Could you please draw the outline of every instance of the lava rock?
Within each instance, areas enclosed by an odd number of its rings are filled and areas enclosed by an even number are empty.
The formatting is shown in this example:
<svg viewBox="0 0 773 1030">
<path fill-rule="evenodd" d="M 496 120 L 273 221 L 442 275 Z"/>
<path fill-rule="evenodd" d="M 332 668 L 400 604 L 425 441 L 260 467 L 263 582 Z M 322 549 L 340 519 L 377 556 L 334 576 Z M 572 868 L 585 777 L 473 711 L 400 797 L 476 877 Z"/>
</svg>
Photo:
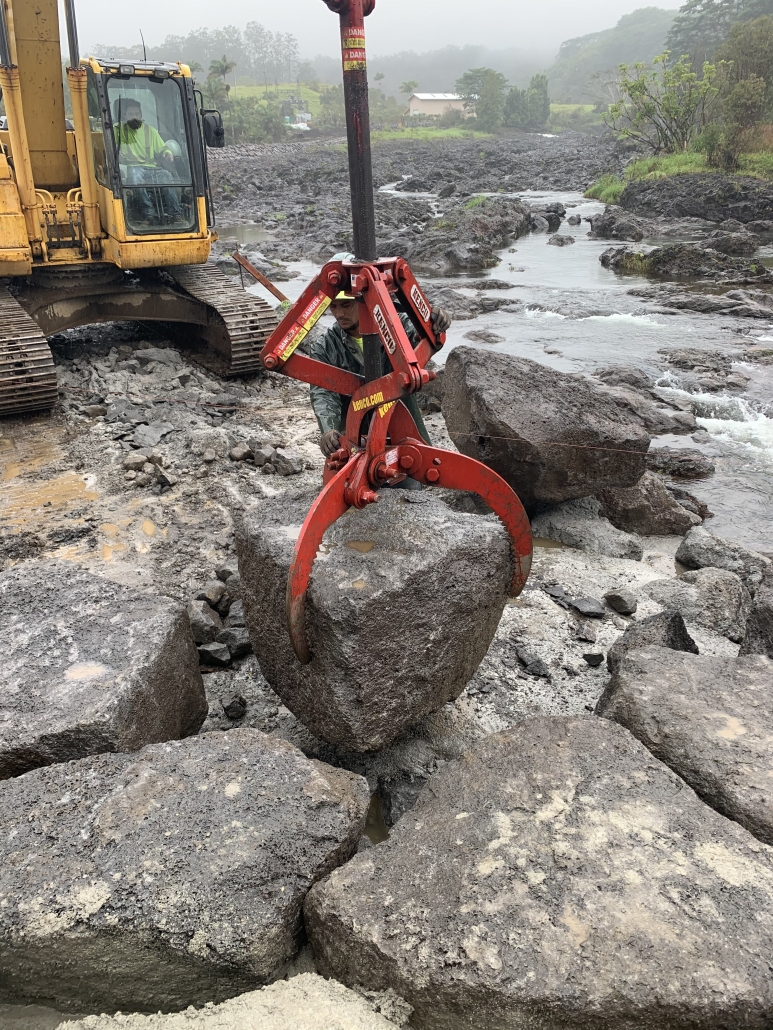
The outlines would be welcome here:
<svg viewBox="0 0 773 1030">
<path fill-rule="evenodd" d="M 248 705 L 247 701 L 242 695 L 237 693 L 230 700 L 223 704 L 223 708 L 224 712 L 229 719 L 236 720 L 243 718 L 246 713 Z"/>
<path fill-rule="evenodd" d="M 232 461 L 237 462 L 245 461 L 253 457 L 253 453 L 248 444 L 242 442 L 234 445 L 229 452 L 229 457 Z"/>
<path fill-rule="evenodd" d="M 569 501 L 551 508 L 537 516 L 532 522 L 532 532 L 535 537 L 553 540 L 584 551 L 614 557 L 622 557 L 640 561 L 643 556 L 643 546 L 638 537 L 615 528 L 610 521 L 602 516 L 600 502 L 593 498 L 585 498 L 575 501 Z"/>
<path fill-rule="evenodd" d="M 252 652 L 252 645 L 247 630 L 243 627 L 230 626 L 221 630 L 216 641 L 226 645 L 230 653 L 230 658 L 240 658 Z"/>
<path fill-rule="evenodd" d="M 593 668 L 601 666 L 604 661 L 604 657 L 603 653 L 589 653 L 583 654 L 583 658 L 588 665 Z"/>
<path fill-rule="evenodd" d="M 198 653 L 200 664 L 206 667 L 225 667 L 230 663 L 232 656 L 229 648 L 227 644 L 218 640 L 203 645 L 198 648 Z"/>
<path fill-rule="evenodd" d="M 244 514 L 237 526 L 236 542 L 243 585 L 243 604 L 252 643 L 263 674 L 287 707 L 317 737 L 350 750 L 363 751 L 384 747 L 407 727 L 459 696 L 484 657 L 501 617 L 511 574 L 510 542 L 496 518 L 452 511 L 435 493 L 384 490 L 378 502 L 361 511 L 352 508 L 326 533 L 322 555 L 316 561 L 306 603 L 306 624 L 312 661 L 303 667 L 293 653 L 287 628 L 285 594 L 296 535 L 316 494 L 307 490 L 263 500 L 259 507 Z"/>
<path fill-rule="evenodd" d="M 615 641 L 607 655 L 607 666 L 610 672 L 614 674 L 628 651 L 637 650 L 652 645 L 697 655 L 699 651 L 697 645 L 688 632 L 683 617 L 679 612 L 665 611 L 629 625 L 624 634 Z"/>
<path fill-rule="evenodd" d="M 97 576 L 70 562 L 27 562 L 0 575 L 0 637 L 4 659 L 0 668 L 0 779 L 16 776 L 35 768 L 107 751 L 136 751 L 147 744 L 196 733 L 207 715 L 207 704 L 188 618 L 184 609 L 167 598 L 143 594 Z"/>
<path fill-rule="evenodd" d="M 725 232 L 721 228 L 711 232 L 701 244 L 703 248 L 709 248 L 731 256 L 751 256 L 759 249 L 760 241 L 754 234 L 742 229 L 737 232 Z"/>
<path fill-rule="evenodd" d="M 676 553 L 676 560 L 689 569 L 703 569 L 709 567 L 723 569 L 736 574 L 745 580 L 757 573 L 765 573 L 768 569 L 773 568 L 773 563 L 765 556 L 719 538 L 702 527 L 696 527 L 688 533 Z"/>
<path fill-rule="evenodd" d="M 148 425 L 142 425 L 138 426 L 134 433 L 133 440 L 134 445 L 139 448 L 149 448 L 156 447 L 161 441 L 163 437 L 174 431 L 174 426 L 167 422 L 155 422 Z"/>
<path fill-rule="evenodd" d="M 460 451 L 486 463 L 507 480 L 530 511 L 538 503 L 554 504 L 592 494 L 608 486 L 632 486 L 644 474 L 649 437 L 639 420 L 620 410 L 600 389 L 584 377 L 561 373 L 529 360 L 488 352 L 483 361 L 480 350 L 457 346 L 446 361 L 443 394 L 443 413 L 452 439 Z"/>
<path fill-rule="evenodd" d="M 271 980 L 296 953 L 303 938 L 301 904 L 310 886 L 355 852 L 371 798 L 366 782 L 355 774 L 309 760 L 290 744 L 246 728 L 200 735 L 189 740 L 149 746 L 137 755 L 109 754 L 34 771 L 2 785 L 0 811 L 0 957 L 3 1000 L 36 1001 L 44 982 L 47 1001 L 64 1010 L 171 1010 L 220 1001 Z"/>
<path fill-rule="evenodd" d="M 604 594 L 604 598 L 612 609 L 620 614 L 627 616 L 635 614 L 638 608 L 638 602 L 632 591 L 628 589 L 623 588 L 608 591 Z"/>
<path fill-rule="evenodd" d="M 286 476 L 295 475 L 303 472 L 305 467 L 304 458 L 298 451 L 289 447 L 285 448 L 276 448 L 275 453 L 271 459 L 277 473 L 282 476 Z"/>
<path fill-rule="evenodd" d="M 647 431 L 654 435 L 672 434 L 681 435 L 695 432 L 698 427 L 694 414 L 690 411 L 681 411 L 667 410 L 659 406 L 650 398 L 637 390 L 619 386 L 606 385 L 600 388 L 601 392 L 618 406 L 622 411 L 639 419 Z"/>
<path fill-rule="evenodd" d="M 208 582 L 204 588 L 197 592 L 196 597 L 196 601 L 204 601 L 212 608 L 216 607 L 223 597 L 226 592 L 226 585 L 219 578 Z"/>
<path fill-rule="evenodd" d="M 576 242 L 574 237 L 567 235 L 555 234 L 548 240 L 548 244 L 557 247 L 563 247 L 571 245 Z"/>
<path fill-rule="evenodd" d="M 122 462 L 122 468 L 127 471 L 131 471 L 138 472 L 142 470 L 147 461 L 147 457 L 143 454 L 138 452 L 132 452 L 125 456 Z"/>
<path fill-rule="evenodd" d="M 626 727 L 659 759 L 685 780 L 708 805 L 737 822 L 767 844 L 773 844 L 773 795 L 768 782 L 773 764 L 773 717 L 769 702 L 773 661 L 760 655 L 737 658 L 680 654 L 657 646 L 627 653 L 597 706 L 597 713 Z"/>
<path fill-rule="evenodd" d="M 646 217 L 664 216 L 668 218 L 696 217 L 719 223 L 731 218 L 747 225 L 753 221 L 773 219 L 773 188 L 769 182 L 749 177 L 724 175 L 720 173 L 699 173 L 667 177 L 657 180 L 640 180 L 629 182 L 621 195 L 620 207 Z"/>
<path fill-rule="evenodd" d="M 424 789 L 415 807 L 395 825 L 388 840 L 358 855 L 310 890 L 305 903 L 306 924 L 320 973 L 373 990 L 390 987 L 414 1007 L 410 1025 L 418 1030 L 471 1027 L 481 1030 L 582 1027 L 593 1030 L 621 1027 L 733 1027 L 741 1011 L 748 1026 L 765 1027 L 773 1002 L 773 983 L 766 958 L 773 946 L 773 850 L 709 808 L 674 773 L 656 759 L 625 729 L 600 718 L 530 718 L 474 744 L 461 760 L 445 764 Z"/>
<path fill-rule="evenodd" d="M 734 642 L 740 642 L 744 636 L 746 624 L 751 608 L 751 598 L 740 578 L 733 573 L 718 568 L 706 568 L 693 572 L 688 572 L 680 579 L 664 579 L 652 581 L 641 586 L 642 591 L 668 611 L 680 612 L 688 623 L 693 621 L 727 637 Z"/>
<path fill-rule="evenodd" d="M 714 474 L 716 467 L 715 463 L 699 451 L 691 448 L 678 449 L 666 447 L 650 449 L 647 455 L 647 467 L 649 471 L 663 474 L 679 478 L 695 479 L 708 477 Z"/>
<path fill-rule="evenodd" d="M 640 242 L 645 236 L 644 227 L 636 218 L 616 208 L 607 205 L 603 213 L 591 216 L 590 221 L 591 230 L 588 236 L 592 239 L 608 239 L 625 241 Z"/>
<path fill-rule="evenodd" d="M 662 482 L 654 473 L 647 472 L 638 483 L 631 487 L 621 488 L 610 488 L 599 492 L 597 496 L 602 506 L 602 512 L 617 529 L 642 535 L 683 535 L 700 523 L 700 517 L 684 508 L 671 496 Z"/>
<path fill-rule="evenodd" d="M 223 627 L 219 615 L 202 599 L 189 602 L 187 609 L 194 640 L 197 645 L 205 645 L 213 642 Z"/>
<path fill-rule="evenodd" d="M 773 658 L 773 567 L 769 567 L 766 571 L 761 584 L 757 589 L 740 650 L 741 655 L 761 654 Z"/>
<path fill-rule="evenodd" d="M 596 599 L 588 597 L 584 597 L 570 600 L 570 605 L 581 615 L 588 618 L 603 618 L 606 613 L 604 606 L 601 602 Z"/>
<path fill-rule="evenodd" d="M 379 1014 L 368 1000 L 333 980 L 327 980 L 313 973 L 303 973 L 286 980 L 282 980 L 256 991 L 247 993 L 216 1006 L 209 1004 L 202 1009 L 166 1015 L 119 1014 L 114 1017 L 103 1015 L 61 1024 L 58 1030 L 395 1030 L 396 1023 Z M 392 1016 L 395 1007 L 409 1015 L 411 1008 L 393 994 L 379 999 Z"/>
<path fill-rule="evenodd" d="M 236 601 L 230 606 L 227 618 L 228 626 L 236 628 L 243 627 L 246 625 L 244 617 L 243 605 L 242 601 Z"/>
</svg>

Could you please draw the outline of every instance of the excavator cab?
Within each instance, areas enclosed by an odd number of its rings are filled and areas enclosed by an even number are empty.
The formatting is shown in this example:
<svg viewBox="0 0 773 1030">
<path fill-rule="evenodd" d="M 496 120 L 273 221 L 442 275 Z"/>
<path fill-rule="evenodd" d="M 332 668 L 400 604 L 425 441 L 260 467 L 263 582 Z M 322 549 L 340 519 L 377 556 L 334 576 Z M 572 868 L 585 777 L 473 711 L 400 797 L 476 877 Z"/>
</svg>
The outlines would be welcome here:
<svg viewBox="0 0 773 1030">
<path fill-rule="evenodd" d="M 161 323 L 164 334 L 192 352 L 194 359 L 225 376 L 252 374 L 261 369 L 260 352 L 277 321 L 272 307 L 208 261 L 216 235 L 208 177 L 207 148 L 225 145 L 220 113 L 197 107 L 198 94 L 189 68 L 181 63 L 80 58 L 73 0 L 64 0 L 69 51 L 66 81 L 73 117 L 66 118 L 57 0 L 0 0 L 0 88 L 6 112 L 0 131 L 0 417 L 50 409 L 56 401 L 56 374 L 47 337 L 80 325 L 126 320 Z"/>
<path fill-rule="evenodd" d="M 180 65 L 111 63 L 91 59 L 87 63 L 87 95 L 95 174 L 98 184 L 121 203 L 126 237 L 175 234 L 205 233 L 211 218 L 202 131 L 192 80 Z"/>
</svg>

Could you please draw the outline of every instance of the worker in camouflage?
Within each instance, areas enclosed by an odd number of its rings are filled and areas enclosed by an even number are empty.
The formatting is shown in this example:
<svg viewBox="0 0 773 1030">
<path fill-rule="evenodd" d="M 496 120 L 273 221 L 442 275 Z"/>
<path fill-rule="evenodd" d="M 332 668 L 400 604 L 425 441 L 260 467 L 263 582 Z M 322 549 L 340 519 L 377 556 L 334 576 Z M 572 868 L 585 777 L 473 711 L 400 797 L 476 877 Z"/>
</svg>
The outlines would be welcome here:
<svg viewBox="0 0 773 1030">
<path fill-rule="evenodd" d="M 359 312 L 357 300 L 342 292 L 331 304 L 330 311 L 336 321 L 335 325 L 311 343 L 309 353 L 312 358 L 362 376 L 364 369 L 363 342 L 359 327 Z M 350 398 L 312 384 L 310 391 L 312 406 L 321 430 L 320 448 L 327 458 L 339 448 L 339 439 L 344 430 Z M 410 395 L 404 401 L 425 442 L 431 443 L 414 394 Z M 438 334 L 446 331 L 452 322 L 444 310 L 437 308 L 433 314 L 433 326 Z M 415 345 L 420 338 L 407 315 L 399 315 L 411 343 Z M 382 350 L 382 374 L 387 374 L 393 370 L 386 352 Z"/>
</svg>

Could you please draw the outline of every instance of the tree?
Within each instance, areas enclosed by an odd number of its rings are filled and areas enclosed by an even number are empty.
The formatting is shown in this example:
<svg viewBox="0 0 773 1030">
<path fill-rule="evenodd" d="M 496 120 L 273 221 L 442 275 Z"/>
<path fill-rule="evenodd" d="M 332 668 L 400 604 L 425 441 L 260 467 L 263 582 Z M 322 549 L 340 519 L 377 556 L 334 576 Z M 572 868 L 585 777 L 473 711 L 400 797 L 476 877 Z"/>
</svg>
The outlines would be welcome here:
<svg viewBox="0 0 773 1030">
<path fill-rule="evenodd" d="M 761 17 L 754 20 L 736 24 L 731 28 L 729 36 L 717 50 L 715 56 L 716 62 L 725 62 L 728 66 L 728 79 L 732 85 L 753 77 L 763 79 L 767 85 L 767 103 L 773 101 L 773 18 Z"/>
<path fill-rule="evenodd" d="M 210 63 L 209 76 L 211 78 L 222 77 L 226 90 L 230 88 L 226 81 L 226 76 L 234 71 L 237 65 L 235 61 L 231 61 L 224 55 L 219 59 L 215 59 Z"/>
<path fill-rule="evenodd" d="M 689 57 L 685 55 L 669 67 L 669 53 L 665 52 L 654 60 L 652 70 L 648 71 L 642 62 L 632 66 L 621 65 L 619 81 L 620 99 L 609 108 L 604 120 L 623 138 L 630 138 L 647 146 L 656 154 L 684 151 L 711 119 L 716 109 L 719 90 L 717 83 L 717 68 L 709 63 L 704 63 L 702 79 L 693 71 Z"/>
<path fill-rule="evenodd" d="M 504 122 L 509 127 L 524 129 L 538 129 L 543 128 L 550 118 L 550 99 L 548 89 L 548 78 L 544 75 L 534 75 L 531 80 L 529 88 L 525 90 L 513 87 L 506 98 L 504 112 Z"/>
<path fill-rule="evenodd" d="M 687 0 L 680 9 L 666 40 L 666 45 L 672 53 L 690 55 L 696 70 L 708 59 L 713 59 L 716 50 L 725 40 L 734 24 L 755 19 L 764 15 L 773 15 L 773 0 Z"/>
<path fill-rule="evenodd" d="M 504 115 L 507 81 L 504 75 L 489 68 L 484 67 L 469 70 L 457 80 L 455 87 L 458 95 L 463 99 L 466 111 L 475 111 L 477 125 L 485 131 L 496 131 L 501 127 Z"/>
<path fill-rule="evenodd" d="M 400 87 L 400 93 L 409 97 L 419 88 L 419 82 L 414 80 L 409 80 L 402 83 Z"/>
</svg>

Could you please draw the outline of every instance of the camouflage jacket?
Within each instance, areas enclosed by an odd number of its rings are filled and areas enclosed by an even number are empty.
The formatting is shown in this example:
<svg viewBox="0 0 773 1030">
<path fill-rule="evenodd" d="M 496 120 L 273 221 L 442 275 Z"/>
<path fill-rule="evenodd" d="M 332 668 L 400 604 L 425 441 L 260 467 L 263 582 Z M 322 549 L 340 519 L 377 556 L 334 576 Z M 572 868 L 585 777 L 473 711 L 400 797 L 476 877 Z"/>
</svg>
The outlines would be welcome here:
<svg viewBox="0 0 773 1030">
<path fill-rule="evenodd" d="M 314 359 L 359 375 L 364 374 L 364 363 L 363 352 L 357 343 L 337 323 L 323 335 L 318 336 L 309 346 L 309 354 Z M 333 430 L 344 431 L 350 398 L 312 384 L 310 388 L 311 403 L 322 433 Z M 421 435 L 427 442 L 431 442 L 418 406 L 415 396 L 409 396 L 404 402 L 415 421 Z M 411 343 L 415 343 L 418 338 L 410 319 L 401 313 L 401 320 Z M 386 352 L 382 350 L 382 375 L 392 371 L 392 367 Z"/>
</svg>

